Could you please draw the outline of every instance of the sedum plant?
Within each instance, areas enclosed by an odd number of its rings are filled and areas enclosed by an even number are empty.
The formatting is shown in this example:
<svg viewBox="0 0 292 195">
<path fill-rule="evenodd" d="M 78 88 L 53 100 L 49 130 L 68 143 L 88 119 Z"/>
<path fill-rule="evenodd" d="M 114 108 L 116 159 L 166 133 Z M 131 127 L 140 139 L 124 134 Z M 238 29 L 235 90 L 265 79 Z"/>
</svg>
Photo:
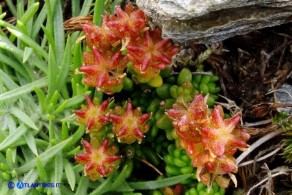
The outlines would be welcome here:
<svg viewBox="0 0 292 195">
<path fill-rule="evenodd" d="M 167 110 L 167 115 L 173 120 L 173 124 L 175 131 L 179 138 L 179 145 L 186 150 L 189 156 L 193 161 L 193 166 L 197 168 L 197 177 L 199 181 L 201 181 L 207 185 L 211 185 L 214 181 L 221 187 L 227 188 L 229 184 L 229 178 L 225 176 L 227 173 L 236 185 L 236 177 L 232 174 L 237 172 L 237 165 L 233 156 L 238 149 L 243 150 L 248 147 L 247 142 L 249 135 L 242 129 L 238 127 L 240 117 L 239 113 L 228 119 L 224 119 L 224 114 L 222 106 L 218 105 L 216 106 L 210 111 L 207 106 L 206 100 L 201 94 L 195 96 L 193 101 L 191 103 L 187 103 L 179 101 L 175 103 L 171 109 Z"/>
<path fill-rule="evenodd" d="M 238 127 L 240 115 L 235 115 L 229 119 L 224 119 L 223 108 L 219 105 L 209 110 L 207 104 L 208 96 L 204 97 L 201 93 L 197 95 L 199 89 L 193 87 L 192 73 L 185 67 L 180 73 L 177 79 L 178 87 L 173 89 L 168 85 L 161 89 L 159 85 L 156 91 L 162 99 L 170 95 L 176 99 L 175 104 L 172 100 L 161 103 L 161 114 L 155 114 L 156 126 L 167 131 L 174 129 L 180 147 L 184 148 L 192 161 L 192 166 L 197 168 L 196 173 L 197 179 L 210 187 L 214 181 L 223 188 L 228 188 L 230 177 L 236 185 L 236 179 L 234 175 L 237 171 L 237 165 L 233 156 L 238 149 L 243 150 L 248 147 L 247 142 L 249 135 L 242 129 Z M 171 58 L 177 53 L 177 48 L 173 46 L 169 40 L 161 38 L 161 33 L 159 29 L 152 30 L 146 28 L 147 18 L 142 11 L 128 4 L 124 9 L 116 8 L 116 15 L 104 16 L 101 27 L 83 25 L 86 36 L 86 42 L 91 51 L 84 53 L 84 62 L 79 71 L 86 73 L 84 83 L 96 87 L 97 90 L 110 95 L 121 91 L 125 74 L 123 68 L 127 68 L 132 75 L 132 79 L 153 86 L 150 81 L 160 75 L 160 71 L 166 69 L 171 62 Z M 140 106 L 134 111 L 132 102 L 128 99 L 124 107 L 118 105 L 113 109 L 106 112 L 108 104 L 108 100 L 95 108 L 87 96 L 87 110 L 74 112 L 83 119 L 77 119 L 88 128 L 97 126 L 95 135 L 90 137 L 95 139 L 90 141 L 95 144 L 94 150 L 98 150 L 106 140 L 106 142 L 131 144 L 137 141 L 140 145 L 149 127 L 147 120 L 151 118 L 151 113 L 142 114 Z M 86 175 L 94 179 L 109 175 L 101 173 L 97 165 L 93 166 L 92 158 L 99 159 L 102 154 L 94 153 L 95 157 L 85 157 L 82 153 L 76 156 L 77 161 L 86 165 L 84 169 Z M 113 123 L 103 129 L 103 123 L 109 121 Z M 88 171 L 92 169 L 98 172 L 95 177 Z M 173 121 L 166 127 L 167 116 Z M 163 91 L 169 89 L 169 95 L 164 95 Z M 208 83 L 211 77 L 205 77 L 204 80 L 209 79 L 204 84 Z M 103 156 L 106 156 L 107 150 L 103 149 Z M 213 91 L 218 91 L 215 85 Z M 113 132 L 116 139 L 111 136 Z M 93 106 L 97 111 L 92 111 Z M 86 153 L 89 153 L 85 146 Z M 84 160 L 80 160 L 80 155 Z"/>
<path fill-rule="evenodd" d="M 128 64 L 129 70 L 139 82 L 146 83 L 158 76 L 160 71 L 171 64 L 172 57 L 177 53 L 178 49 L 177 47 L 173 46 L 169 39 L 162 39 L 160 29 L 150 30 L 147 26 L 147 22 L 148 18 L 141 9 L 137 9 L 131 5 L 126 5 L 124 9 L 116 8 L 116 14 L 108 15 L 104 15 L 101 27 L 97 26 L 91 22 L 83 25 L 83 30 L 85 33 L 87 46 L 91 49 L 83 54 L 84 58 L 84 63 L 79 69 L 79 71 L 85 73 L 84 83 L 90 86 L 95 87 L 100 91 L 110 95 L 121 91 L 123 87 L 123 80 L 126 75 L 126 69 Z"/>
</svg>

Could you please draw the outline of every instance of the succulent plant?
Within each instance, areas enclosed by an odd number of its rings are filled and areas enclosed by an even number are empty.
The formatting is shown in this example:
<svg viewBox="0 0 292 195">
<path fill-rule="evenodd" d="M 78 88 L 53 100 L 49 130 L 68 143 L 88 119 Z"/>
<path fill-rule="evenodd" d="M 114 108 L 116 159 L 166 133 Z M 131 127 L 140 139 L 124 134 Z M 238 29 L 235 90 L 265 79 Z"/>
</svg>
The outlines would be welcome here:
<svg viewBox="0 0 292 195">
<path fill-rule="evenodd" d="M 82 140 L 82 143 L 84 147 L 86 153 L 84 154 L 79 154 L 75 156 L 76 161 L 81 164 L 85 165 L 84 171 L 87 176 L 92 180 L 95 180 L 101 177 L 105 177 L 109 174 L 111 173 L 118 168 L 118 165 L 121 158 L 121 156 L 115 155 L 117 151 L 117 147 L 113 146 L 109 146 L 109 140 L 105 139 L 101 144 L 100 146 L 96 148 L 92 146 L 88 141 Z"/>
<path fill-rule="evenodd" d="M 116 107 L 114 111 L 115 114 L 110 114 L 109 117 L 113 124 L 112 130 L 116 135 L 119 142 L 130 144 L 138 140 L 138 143 L 142 143 L 141 142 L 144 137 L 144 133 L 145 133 L 149 130 L 149 126 L 146 122 L 151 116 L 151 114 L 147 113 L 146 114 L 142 114 L 141 110 L 139 107 L 135 109 L 133 107 L 132 102 L 128 99 L 127 104 L 125 109 L 121 107 Z"/>
<path fill-rule="evenodd" d="M 118 149 L 114 147 L 108 148 L 109 143 L 116 142 L 130 144 L 137 142 L 137 157 L 140 150 L 145 153 L 145 159 L 150 159 L 155 166 L 161 164 L 149 147 L 139 147 L 147 131 L 151 128 L 151 136 L 157 135 L 159 129 L 163 129 L 167 139 L 176 141 L 181 148 L 172 151 L 166 158 L 166 171 L 169 177 L 187 173 L 191 173 L 195 170 L 197 179 L 210 187 L 214 181 L 221 187 L 227 187 L 231 178 L 236 182 L 235 176 L 233 174 L 237 172 L 237 165 L 233 156 L 238 149 L 243 150 L 248 147 L 247 142 L 249 135 L 242 129 L 238 127 L 240 116 L 239 114 L 225 120 L 222 106 L 216 106 L 211 110 L 208 105 L 213 106 L 216 98 L 216 93 L 221 89 L 214 84 L 219 78 L 215 76 L 205 75 L 192 76 L 192 72 L 187 68 L 183 68 L 180 73 L 171 80 L 169 77 L 171 61 L 178 51 L 178 47 L 174 46 L 170 40 L 161 38 L 161 30 L 157 29 L 152 30 L 147 27 L 148 17 L 139 9 L 128 4 L 124 9 L 116 8 L 116 14 L 104 16 L 101 27 L 97 27 L 90 23 L 84 24 L 83 28 L 90 51 L 84 52 L 84 62 L 79 71 L 85 73 L 84 83 L 110 95 L 121 91 L 125 83 L 124 78 L 130 80 L 125 74 L 131 75 L 133 80 L 157 89 L 145 95 L 138 94 L 132 103 L 129 98 L 124 107 L 119 105 L 109 111 L 107 109 L 110 99 L 99 105 L 95 105 L 90 98 L 86 97 L 87 105 L 75 112 L 78 117 L 78 122 L 85 125 L 91 137 L 92 145 L 83 140 L 86 153 L 77 155 L 76 160 L 80 163 L 85 165 L 85 173 L 94 180 L 100 177 L 105 177 L 116 168 L 121 156 L 115 155 Z M 176 185 L 180 190 L 170 187 L 163 190 L 175 193 L 183 193 L 182 185 Z M 132 91 L 134 83 L 131 81 L 125 90 Z M 169 69 L 166 77 L 162 77 L 161 71 Z M 170 80 L 170 83 L 163 84 L 163 80 Z M 143 114 L 142 109 L 150 112 Z M 153 98 L 152 102 L 147 100 Z"/>
<path fill-rule="evenodd" d="M 115 8 L 116 14 L 114 15 L 104 16 L 101 27 L 96 26 L 90 22 L 83 24 L 82 28 L 85 33 L 86 43 L 91 51 L 87 52 L 84 52 L 84 62 L 82 67 L 80 67 L 79 71 L 85 73 L 84 83 L 92 87 L 97 87 L 97 89 L 110 95 L 121 91 L 123 87 L 123 78 L 126 76 L 125 71 L 127 63 L 132 62 L 133 66 L 132 66 L 136 79 L 140 82 L 150 82 L 150 86 L 159 86 L 162 84 L 162 80 L 159 76 L 160 70 L 164 69 L 171 64 L 172 57 L 178 52 L 178 48 L 172 45 L 171 41 L 168 39 L 163 39 L 161 36 L 161 32 L 159 29 L 151 30 L 147 27 L 148 18 L 142 10 L 138 9 L 131 5 L 126 5 L 123 11 L 120 7 Z"/>
<path fill-rule="evenodd" d="M 173 120 L 173 126 L 175 127 L 175 131 L 179 138 L 179 145 L 185 149 L 187 153 L 193 161 L 193 166 L 197 168 L 197 179 L 210 186 L 214 180 L 220 186 L 226 188 L 228 185 L 230 179 L 224 176 L 228 174 L 235 183 L 236 180 L 233 174 L 237 172 L 237 165 L 233 156 L 237 149 L 243 150 L 249 146 L 246 143 L 250 136 L 242 129 L 237 127 L 240 119 L 240 114 L 235 115 L 229 119 L 224 119 L 224 115 L 223 108 L 219 105 L 215 107 L 212 111 L 209 111 L 206 102 L 202 94 L 195 96 L 193 101 L 191 103 L 187 104 L 183 102 L 176 102 L 173 107 L 167 111 L 167 115 Z"/>
</svg>

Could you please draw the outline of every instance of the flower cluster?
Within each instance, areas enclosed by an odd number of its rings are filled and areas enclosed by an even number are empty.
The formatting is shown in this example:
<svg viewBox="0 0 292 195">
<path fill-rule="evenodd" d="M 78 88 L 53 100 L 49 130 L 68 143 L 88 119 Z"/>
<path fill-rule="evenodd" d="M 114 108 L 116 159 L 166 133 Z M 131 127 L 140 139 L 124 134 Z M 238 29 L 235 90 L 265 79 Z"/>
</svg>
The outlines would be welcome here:
<svg viewBox="0 0 292 195">
<path fill-rule="evenodd" d="M 151 30 L 147 26 L 148 18 L 141 9 L 137 9 L 131 5 L 126 5 L 123 11 L 121 8 L 116 8 L 116 15 L 104 15 L 101 27 L 97 26 L 92 23 L 83 24 L 83 30 L 85 33 L 86 39 L 86 43 L 90 50 L 83 53 L 84 62 L 78 71 L 85 74 L 84 83 L 90 86 L 95 87 L 99 90 L 107 94 L 111 94 L 121 91 L 123 86 L 123 79 L 126 75 L 127 63 L 128 65 L 130 61 L 132 65 L 131 69 L 137 81 L 142 82 L 148 82 L 156 76 L 158 76 L 160 71 L 170 65 L 172 57 L 178 52 L 178 48 L 172 45 L 171 41 L 168 39 L 163 39 L 161 36 L 161 32 L 159 29 Z"/>
<path fill-rule="evenodd" d="M 77 117 L 77 122 L 78 122 L 86 127 L 86 133 L 89 133 L 91 139 L 91 143 L 84 140 L 82 141 L 86 154 L 77 154 L 75 157 L 78 162 L 85 165 L 84 171 L 86 175 L 88 175 L 90 179 L 95 180 L 100 177 L 105 177 L 113 171 L 117 169 L 121 158 L 121 156 L 116 155 L 118 148 L 115 144 L 115 140 L 109 134 L 114 133 L 118 142 L 123 143 L 130 144 L 136 141 L 141 142 L 149 128 L 147 121 L 151 116 L 151 113 L 142 114 L 140 107 L 134 109 L 130 100 L 128 100 L 125 108 L 121 106 L 117 106 L 113 109 L 109 109 L 110 99 L 106 100 L 100 104 L 94 102 L 87 96 L 85 96 L 87 106 L 83 105 L 81 110 L 76 110 L 75 113 Z"/>
<path fill-rule="evenodd" d="M 237 172 L 237 165 L 233 156 L 238 149 L 243 150 L 249 146 L 246 143 L 250 136 L 242 129 L 238 127 L 240 117 L 239 113 L 228 119 L 224 119 L 224 114 L 222 106 L 219 105 L 215 106 L 213 110 L 209 110 L 204 97 L 200 94 L 195 96 L 193 101 L 188 106 L 183 102 L 176 102 L 171 109 L 167 110 L 167 115 L 173 120 L 173 124 L 175 131 L 179 138 L 179 143 L 187 152 L 189 156 L 193 161 L 193 166 L 197 168 L 197 178 L 207 185 L 211 185 L 213 181 L 222 187 L 227 188 L 230 178 L 236 183 L 236 177 L 232 174 Z M 230 177 L 224 177 L 227 173 Z"/>
</svg>

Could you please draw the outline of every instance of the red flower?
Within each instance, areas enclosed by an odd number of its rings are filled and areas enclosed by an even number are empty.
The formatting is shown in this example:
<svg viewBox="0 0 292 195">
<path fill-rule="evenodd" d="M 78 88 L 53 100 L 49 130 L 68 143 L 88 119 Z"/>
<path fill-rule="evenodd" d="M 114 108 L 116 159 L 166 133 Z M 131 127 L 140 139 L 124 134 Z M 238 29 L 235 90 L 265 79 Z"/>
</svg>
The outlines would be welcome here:
<svg viewBox="0 0 292 195">
<path fill-rule="evenodd" d="M 152 115 L 148 113 L 146 114 L 142 114 L 140 108 L 133 109 L 133 105 L 129 99 L 126 106 L 126 109 L 122 111 L 120 107 L 116 109 L 118 113 L 116 114 L 110 114 L 109 117 L 110 119 L 113 123 L 113 127 L 112 129 L 114 133 L 115 133 L 117 137 L 119 142 L 130 144 L 136 141 L 137 139 L 140 144 L 144 137 L 144 133 L 148 131 L 149 129 L 149 125 L 145 123 L 151 116 Z"/>
<path fill-rule="evenodd" d="M 209 122 L 209 124 L 204 126 L 201 130 L 202 138 L 202 142 L 204 145 L 206 147 L 215 155 L 219 157 L 224 155 L 226 152 L 226 150 L 229 150 L 233 148 L 239 149 L 243 149 L 247 148 L 248 145 L 246 143 L 246 138 L 242 139 L 242 137 L 234 134 L 234 131 L 243 131 L 236 128 L 240 119 L 240 115 L 238 114 L 229 119 L 224 119 L 224 113 L 222 107 L 218 104 L 213 110 L 212 112 L 211 119 Z"/>
<path fill-rule="evenodd" d="M 154 69 L 161 70 L 167 66 L 171 64 L 171 60 L 174 55 L 178 52 L 178 48 L 172 45 L 169 39 L 163 39 L 161 36 L 161 31 L 157 29 L 150 31 L 150 30 L 145 32 L 144 37 L 140 37 L 133 41 L 131 41 L 127 47 L 128 52 L 127 55 L 128 59 L 134 63 L 133 69 L 139 74 L 144 74 L 150 67 Z"/>
<path fill-rule="evenodd" d="M 130 5 L 126 5 L 124 12 L 121 8 L 117 7 L 115 10 L 117 15 L 111 15 L 109 20 L 107 22 L 107 26 L 113 31 L 115 35 L 123 39 L 123 38 L 128 37 L 135 37 L 144 32 L 147 28 L 146 29 L 147 21 L 147 17 L 142 10 L 138 9 Z"/>
<path fill-rule="evenodd" d="M 247 142 L 249 135 L 242 129 L 237 127 L 240 119 L 240 114 L 235 115 L 229 119 L 224 119 L 224 115 L 223 108 L 219 105 L 217 106 L 210 112 L 202 95 L 197 95 L 190 104 L 178 102 L 173 105 L 173 108 L 167 111 L 167 115 L 172 119 L 175 130 L 179 138 L 179 143 L 187 152 L 187 153 L 193 161 L 193 166 L 197 168 L 197 179 L 210 186 L 210 182 L 215 181 L 222 187 L 227 187 L 231 178 L 236 183 L 236 179 L 232 173 L 237 173 L 237 166 L 233 156 L 237 149 L 243 150 L 248 147 Z M 229 178 L 224 177 L 227 173 L 231 177 Z"/>
<path fill-rule="evenodd" d="M 95 180 L 101 177 L 105 177 L 112 172 L 117 169 L 121 156 L 113 155 L 117 152 L 117 148 L 113 146 L 109 147 L 109 140 L 105 139 L 99 147 L 97 148 L 92 147 L 87 141 L 83 140 L 82 139 L 82 143 L 84 147 L 86 153 L 84 154 L 77 154 L 75 157 L 76 161 L 81 164 L 85 165 L 84 171 L 87 176 L 92 180 Z"/>
<path fill-rule="evenodd" d="M 103 51 L 105 51 L 109 50 L 113 47 L 114 47 L 118 46 L 121 42 L 119 38 L 110 30 L 106 23 L 108 22 L 108 17 L 106 16 L 104 16 L 103 21 L 101 27 L 95 25 L 91 23 L 85 24 L 82 25 L 83 30 L 85 33 L 86 39 L 86 43 L 89 48 L 90 46 L 90 49 L 93 49 L 93 47 L 96 47 Z"/>
<path fill-rule="evenodd" d="M 119 86 L 122 82 L 122 80 L 125 75 L 123 71 L 127 65 L 120 52 L 116 52 L 113 56 L 110 52 L 103 53 L 98 49 L 94 46 L 92 52 L 84 52 L 84 62 L 82 67 L 79 68 L 80 72 L 84 72 L 86 74 L 84 80 L 85 84 L 90 85 L 88 86 L 96 87 L 100 90 L 108 94 L 112 94 L 116 91 L 107 91 L 102 89 L 107 89 L 110 87 Z"/>
<path fill-rule="evenodd" d="M 87 133 L 92 130 L 96 130 L 96 131 L 100 130 L 103 126 L 109 122 L 109 119 L 106 112 L 107 107 L 110 101 L 109 99 L 105 101 L 100 105 L 95 105 L 91 99 L 86 94 L 85 98 L 87 103 L 87 106 L 82 106 L 82 109 L 80 110 L 76 110 L 75 113 L 78 116 L 77 121 L 81 124 L 85 125 L 87 130 Z"/>
<path fill-rule="evenodd" d="M 207 116 L 208 112 L 208 108 L 202 94 L 195 96 L 193 101 L 188 105 L 185 105 L 181 103 L 176 103 L 174 104 L 172 109 L 170 109 L 166 112 L 168 116 L 172 119 L 173 119 L 173 124 L 174 126 L 177 130 L 182 132 L 195 131 L 199 130 L 198 128 L 207 123 L 208 122 L 208 118 Z"/>
</svg>

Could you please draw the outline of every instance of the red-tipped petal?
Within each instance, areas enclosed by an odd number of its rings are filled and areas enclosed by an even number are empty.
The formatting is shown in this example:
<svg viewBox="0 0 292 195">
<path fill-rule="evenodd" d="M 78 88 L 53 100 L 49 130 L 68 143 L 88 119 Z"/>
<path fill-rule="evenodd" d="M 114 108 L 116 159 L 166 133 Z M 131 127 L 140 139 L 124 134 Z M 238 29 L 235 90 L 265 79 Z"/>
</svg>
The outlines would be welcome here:
<svg viewBox="0 0 292 195">
<path fill-rule="evenodd" d="M 140 119 L 138 119 L 140 124 L 142 124 L 146 122 L 151 116 L 151 114 L 150 114 L 146 113 L 148 114 L 143 114 L 143 115 L 138 118 Z"/>
<path fill-rule="evenodd" d="M 84 65 L 80 67 L 79 70 L 81 72 L 83 72 L 89 74 L 96 74 L 97 72 L 97 70 L 94 65 L 90 66 L 86 66 Z"/>
<path fill-rule="evenodd" d="M 75 156 L 75 160 L 79 163 L 85 164 L 89 162 L 90 161 L 90 157 L 86 154 L 78 154 Z"/>
<path fill-rule="evenodd" d="M 161 53 L 158 53 L 154 56 L 156 57 L 161 61 L 167 65 L 171 63 L 171 60 Z"/>
<path fill-rule="evenodd" d="M 91 162 L 85 166 L 85 171 L 89 171 L 95 168 L 95 163 L 93 162 Z"/>
<path fill-rule="evenodd" d="M 141 72 L 145 72 L 147 69 L 149 65 L 149 63 L 151 59 L 149 56 L 145 56 L 143 60 L 140 68 L 141 70 Z"/>
<path fill-rule="evenodd" d="M 118 115 L 110 114 L 109 117 L 112 122 L 117 123 L 121 123 L 122 121 L 122 117 Z"/>
<path fill-rule="evenodd" d="M 169 39 L 163 39 L 157 43 L 156 46 L 158 49 L 166 45 L 169 41 Z"/>
<path fill-rule="evenodd" d="M 106 139 L 102 142 L 101 147 L 102 151 L 104 154 L 107 150 L 108 144 L 109 144 L 109 140 L 107 139 Z"/>
<path fill-rule="evenodd" d="M 221 106 L 219 105 L 218 105 L 213 109 L 212 114 L 212 123 L 215 127 L 219 127 L 223 126 L 224 122 L 223 117 L 224 117 L 222 111 L 223 113 L 223 110 Z"/>
<path fill-rule="evenodd" d="M 87 131 L 89 130 L 94 126 L 95 122 L 94 118 L 89 118 L 87 122 L 86 127 Z M 89 132 L 87 132 L 87 133 L 88 133 Z"/>
<path fill-rule="evenodd" d="M 86 114 L 86 112 L 82 110 L 76 110 L 75 113 L 76 115 L 82 118 L 85 118 Z"/>
<path fill-rule="evenodd" d="M 138 137 L 139 139 L 143 139 L 144 135 L 142 131 L 138 128 L 135 128 L 134 131 L 134 135 Z"/>
<path fill-rule="evenodd" d="M 122 17 L 127 17 L 127 15 L 120 7 L 116 7 L 115 10 L 116 13 L 118 17 L 124 18 Z"/>
<path fill-rule="evenodd" d="M 97 169 L 100 174 L 102 177 L 106 177 L 107 173 L 106 175 L 106 169 L 104 165 L 102 164 L 101 164 L 97 166 Z"/>
<path fill-rule="evenodd" d="M 91 154 L 92 150 L 92 145 L 91 147 L 90 143 L 85 140 L 82 140 L 81 142 L 84 147 L 84 148 L 86 152 L 87 153 Z"/>
<path fill-rule="evenodd" d="M 167 112 L 168 116 L 174 119 L 175 118 L 181 118 L 184 114 L 181 110 L 173 109 L 169 109 Z"/>
<path fill-rule="evenodd" d="M 115 53 L 111 59 L 111 67 L 114 68 L 118 66 L 120 61 L 119 61 L 121 56 L 121 52 L 116 52 L 118 53 Z"/>
<path fill-rule="evenodd" d="M 110 121 L 109 117 L 105 116 L 100 116 L 99 118 L 99 122 L 104 123 L 106 123 Z"/>
<path fill-rule="evenodd" d="M 121 157 L 119 156 L 108 156 L 107 158 L 106 156 L 105 162 L 106 162 L 110 163 L 115 161 L 120 160 Z"/>
<path fill-rule="evenodd" d="M 127 102 L 126 111 L 126 113 L 133 113 L 133 106 L 131 101 L 130 98 Z"/>
<path fill-rule="evenodd" d="M 104 61 L 105 61 L 105 59 L 99 49 L 95 47 L 94 46 L 92 52 L 97 63 Z"/>
<path fill-rule="evenodd" d="M 234 147 L 241 148 L 247 148 L 248 145 L 247 144 L 244 140 L 242 140 L 239 138 L 237 138 L 233 136 L 233 138 L 229 140 L 229 144 Z"/>
<path fill-rule="evenodd" d="M 227 125 L 232 125 L 236 126 L 239 122 L 241 117 L 240 114 L 237 114 L 235 115 L 229 119 L 225 119 L 226 126 Z"/>
<path fill-rule="evenodd" d="M 93 102 L 88 95 L 83 96 L 85 97 L 87 106 L 89 108 L 94 107 L 94 103 Z"/>
<path fill-rule="evenodd" d="M 109 104 L 110 100 L 108 99 L 104 101 L 101 105 L 101 110 L 104 111 L 106 110 Z"/>
<path fill-rule="evenodd" d="M 201 166 L 205 164 L 209 161 L 211 160 L 211 158 L 209 154 L 207 153 L 209 152 L 205 152 L 201 153 L 194 158 L 193 162 L 193 166 L 196 167 Z"/>
<path fill-rule="evenodd" d="M 108 72 L 104 72 L 106 71 L 102 72 L 98 75 L 97 80 L 97 87 L 100 88 L 103 86 L 104 86 L 104 84 L 108 81 L 109 77 Z"/>
<path fill-rule="evenodd" d="M 123 128 L 122 126 L 117 135 L 119 137 L 126 135 L 127 131 L 127 129 L 124 125 Z"/>
</svg>

